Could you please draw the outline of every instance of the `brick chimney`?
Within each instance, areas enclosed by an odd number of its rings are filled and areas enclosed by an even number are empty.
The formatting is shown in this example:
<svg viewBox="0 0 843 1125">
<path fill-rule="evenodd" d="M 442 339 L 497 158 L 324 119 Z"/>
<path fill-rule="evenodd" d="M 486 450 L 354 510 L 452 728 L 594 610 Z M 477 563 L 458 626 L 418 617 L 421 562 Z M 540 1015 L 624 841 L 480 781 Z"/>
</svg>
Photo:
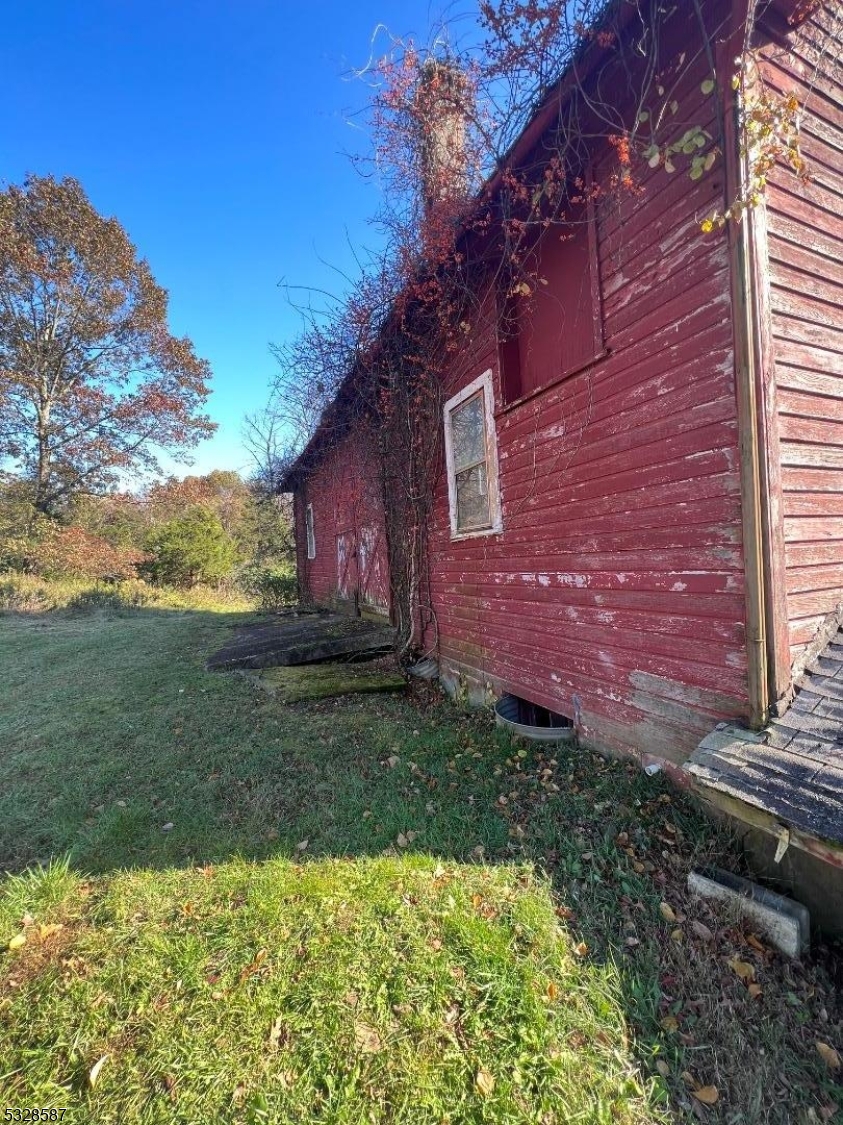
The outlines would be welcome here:
<svg viewBox="0 0 843 1125">
<path fill-rule="evenodd" d="M 455 63 L 430 57 L 424 64 L 416 96 L 416 112 L 419 129 L 419 152 L 422 182 L 421 187 L 425 207 L 429 209 L 443 202 L 455 202 L 464 198 L 469 186 L 467 156 L 468 115 L 471 95 L 470 84 L 464 72 Z"/>
</svg>

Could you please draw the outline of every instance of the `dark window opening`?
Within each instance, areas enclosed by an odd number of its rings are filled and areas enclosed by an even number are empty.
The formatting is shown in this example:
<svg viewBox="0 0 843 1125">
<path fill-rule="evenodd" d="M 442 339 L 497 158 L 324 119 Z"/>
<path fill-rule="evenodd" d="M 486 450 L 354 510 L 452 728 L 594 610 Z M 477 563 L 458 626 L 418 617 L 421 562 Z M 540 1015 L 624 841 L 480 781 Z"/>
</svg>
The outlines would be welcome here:
<svg viewBox="0 0 843 1125">
<path fill-rule="evenodd" d="M 592 204 L 581 204 L 564 223 L 555 223 L 545 228 L 526 258 L 524 280 L 503 285 L 498 302 L 498 335 L 502 396 L 505 404 L 513 402 L 587 366 L 602 352 L 604 343 L 595 218 Z"/>
</svg>

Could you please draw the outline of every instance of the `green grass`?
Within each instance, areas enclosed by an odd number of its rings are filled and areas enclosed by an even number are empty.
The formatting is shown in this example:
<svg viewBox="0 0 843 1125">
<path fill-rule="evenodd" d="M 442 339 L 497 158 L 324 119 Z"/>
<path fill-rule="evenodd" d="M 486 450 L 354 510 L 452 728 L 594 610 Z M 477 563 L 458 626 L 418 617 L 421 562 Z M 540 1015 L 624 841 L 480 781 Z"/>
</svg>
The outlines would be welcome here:
<svg viewBox="0 0 843 1125">
<path fill-rule="evenodd" d="M 66 613 L 0 617 L 0 866 L 11 873 L 0 886 L 0 950 L 0 999 L 0 1105 L 67 1105 L 71 1122 L 265 1122 L 655 1122 L 668 1121 L 815 1122 L 839 1095 L 814 1043 L 840 1046 L 841 1009 L 825 964 L 789 965 L 737 926 L 686 898 L 687 868 L 704 859 L 734 862 L 727 842 L 662 780 L 579 751 L 514 745 L 482 715 L 461 713 L 445 702 L 377 696 L 286 706 L 241 676 L 206 673 L 203 660 L 227 638 L 238 614 L 144 609 L 126 613 Z M 752 965 L 763 992 L 755 999 L 728 964 L 735 956 Z M 716 1085 L 719 1102 L 705 1109 L 692 1094 Z M 661 904 L 670 903 L 677 920 L 666 922 Z"/>
</svg>

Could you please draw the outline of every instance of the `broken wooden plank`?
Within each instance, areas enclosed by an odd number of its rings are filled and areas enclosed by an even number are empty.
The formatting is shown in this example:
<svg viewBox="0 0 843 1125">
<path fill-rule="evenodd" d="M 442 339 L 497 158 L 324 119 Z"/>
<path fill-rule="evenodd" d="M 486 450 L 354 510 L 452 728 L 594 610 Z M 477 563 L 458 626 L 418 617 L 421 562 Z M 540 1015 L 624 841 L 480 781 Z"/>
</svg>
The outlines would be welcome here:
<svg viewBox="0 0 843 1125">
<path fill-rule="evenodd" d="M 369 664 L 335 663 L 325 663 L 266 668 L 260 672 L 260 684 L 282 702 L 289 704 L 354 694 L 393 692 L 406 689 L 406 678 L 394 668 L 373 667 Z"/>
<path fill-rule="evenodd" d="M 315 663 L 338 659 L 366 659 L 391 652 L 395 646 L 393 629 L 369 621 L 337 614 L 321 613 L 298 619 L 269 622 L 263 620 L 240 629 L 231 642 L 213 654 L 206 663 L 209 670 L 223 670 L 237 668 L 258 668 Z"/>
</svg>

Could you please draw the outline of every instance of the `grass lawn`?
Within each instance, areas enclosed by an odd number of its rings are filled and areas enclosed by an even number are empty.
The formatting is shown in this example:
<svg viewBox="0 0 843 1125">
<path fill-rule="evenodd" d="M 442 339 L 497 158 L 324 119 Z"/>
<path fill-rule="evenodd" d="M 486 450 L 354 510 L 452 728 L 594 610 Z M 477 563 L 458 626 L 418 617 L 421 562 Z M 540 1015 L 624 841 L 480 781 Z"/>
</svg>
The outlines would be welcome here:
<svg viewBox="0 0 843 1125">
<path fill-rule="evenodd" d="M 745 928 L 688 899 L 683 885 L 690 865 L 712 859 L 734 866 L 728 843 L 662 780 L 578 751 L 518 746 L 478 714 L 462 714 L 446 702 L 379 695 L 288 706 L 239 676 L 205 673 L 203 661 L 242 614 L 148 608 L 126 612 L 53 612 L 0 616 L 0 870 L 0 995 L 0 1107 L 68 1107 L 68 1122 L 200 1122 L 463 1123 L 818 1122 L 835 1120 L 843 1020 L 831 952 L 789 964 Z"/>
</svg>

